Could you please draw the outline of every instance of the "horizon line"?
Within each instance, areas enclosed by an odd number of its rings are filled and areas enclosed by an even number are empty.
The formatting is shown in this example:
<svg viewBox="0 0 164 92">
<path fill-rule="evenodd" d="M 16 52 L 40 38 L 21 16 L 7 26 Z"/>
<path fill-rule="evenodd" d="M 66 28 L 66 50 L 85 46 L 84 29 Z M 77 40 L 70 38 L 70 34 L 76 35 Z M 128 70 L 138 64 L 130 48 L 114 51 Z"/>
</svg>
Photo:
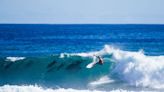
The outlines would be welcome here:
<svg viewBox="0 0 164 92">
<path fill-rule="evenodd" d="M 0 23 L 0 25 L 164 25 L 164 23 Z"/>
</svg>

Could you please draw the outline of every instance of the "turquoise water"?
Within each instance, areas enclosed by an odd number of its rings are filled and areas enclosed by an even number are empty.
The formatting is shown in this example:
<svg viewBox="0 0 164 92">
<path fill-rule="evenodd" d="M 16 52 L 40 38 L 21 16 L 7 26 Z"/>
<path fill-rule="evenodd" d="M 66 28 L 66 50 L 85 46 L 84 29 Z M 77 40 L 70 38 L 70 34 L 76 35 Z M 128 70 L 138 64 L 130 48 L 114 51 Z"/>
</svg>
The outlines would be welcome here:
<svg viewBox="0 0 164 92">
<path fill-rule="evenodd" d="M 7 84 L 11 86 L 14 85 L 20 86 L 25 85 L 37 85 L 42 87 L 46 87 L 55 89 L 62 88 L 69 88 L 81 90 L 93 90 L 108 91 L 120 89 L 124 90 L 135 91 L 159 91 L 163 90 L 164 86 L 164 81 L 162 76 L 164 75 L 164 34 L 164 25 L 27 25 L 23 25 L 1 24 L 0 27 L 0 84 L 2 88 Z M 94 55 L 100 55 L 104 60 L 104 65 L 97 65 L 90 69 L 85 68 L 89 63 L 93 61 Z"/>
</svg>

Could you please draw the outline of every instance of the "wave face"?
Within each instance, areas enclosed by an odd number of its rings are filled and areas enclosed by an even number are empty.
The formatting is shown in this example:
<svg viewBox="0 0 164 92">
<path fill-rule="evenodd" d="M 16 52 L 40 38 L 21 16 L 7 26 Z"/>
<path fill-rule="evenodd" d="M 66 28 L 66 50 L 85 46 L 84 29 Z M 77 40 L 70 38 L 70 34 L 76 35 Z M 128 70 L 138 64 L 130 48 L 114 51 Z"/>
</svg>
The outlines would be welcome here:
<svg viewBox="0 0 164 92">
<path fill-rule="evenodd" d="M 92 69 L 86 69 L 86 65 L 91 62 L 92 62 L 92 57 L 84 57 L 79 55 L 73 54 L 60 54 L 62 55 L 58 55 L 39 57 L 27 57 L 23 59 L 19 57 L 12 57 L 11 61 L 10 59 L 9 61 L 9 57 L 4 58 L 0 58 L 3 60 L 0 63 L 0 71 L 2 75 L 0 77 L 1 80 L 0 81 L 1 85 L 8 84 L 34 84 L 36 83 L 41 85 L 52 86 L 74 87 L 82 87 L 86 85 L 87 85 L 88 82 L 99 77 L 103 75 L 108 74 L 108 69 L 111 65 L 111 63 L 109 62 L 102 67 L 103 66 L 98 65 L 96 66 Z M 19 59 L 18 60 L 13 62 L 13 59 L 16 60 L 15 58 Z"/>
<path fill-rule="evenodd" d="M 115 89 L 119 88 L 124 89 L 135 89 L 132 87 L 137 87 L 143 90 L 156 89 L 160 90 L 164 88 L 164 81 L 163 77 L 164 73 L 164 56 L 148 56 L 144 55 L 143 51 L 134 52 L 128 51 L 124 51 L 117 48 L 112 47 L 106 44 L 103 49 L 99 51 L 84 53 L 74 53 L 70 54 L 66 53 L 51 55 L 53 56 L 28 57 L 18 60 L 14 62 L 6 60 L 8 58 L 1 58 L 0 67 L 0 74 L 1 72 L 0 81 L 1 85 L 9 84 L 18 85 L 33 85 L 37 84 L 43 86 L 53 87 L 58 88 L 56 87 L 71 88 L 87 88 L 91 89 L 95 88 L 103 90 L 110 89 Z M 103 57 L 104 61 L 104 65 L 97 65 L 90 69 L 86 69 L 86 65 L 93 61 L 93 55 L 99 55 Z"/>
</svg>

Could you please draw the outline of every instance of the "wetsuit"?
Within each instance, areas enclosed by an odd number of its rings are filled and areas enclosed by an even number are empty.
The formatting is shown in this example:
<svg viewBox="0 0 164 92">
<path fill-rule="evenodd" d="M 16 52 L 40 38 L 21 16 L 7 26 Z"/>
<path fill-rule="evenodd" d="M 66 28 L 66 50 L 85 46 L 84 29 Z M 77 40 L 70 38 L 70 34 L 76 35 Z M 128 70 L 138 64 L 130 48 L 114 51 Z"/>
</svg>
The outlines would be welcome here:
<svg viewBox="0 0 164 92">
<path fill-rule="evenodd" d="M 99 56 L 96 57 L 100 60 L 99 61 L 98 64 L 102 65 L 103 63 L 103 59 Z"/>
</svg>

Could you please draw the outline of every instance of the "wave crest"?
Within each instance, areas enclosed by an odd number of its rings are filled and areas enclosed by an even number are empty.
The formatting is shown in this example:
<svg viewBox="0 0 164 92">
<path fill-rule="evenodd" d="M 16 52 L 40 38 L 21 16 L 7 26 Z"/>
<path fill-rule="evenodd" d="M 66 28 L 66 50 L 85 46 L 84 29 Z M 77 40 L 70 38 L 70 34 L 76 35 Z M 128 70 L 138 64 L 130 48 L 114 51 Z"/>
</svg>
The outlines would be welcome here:
<svg viewBox="0 0 164 92">
<path fill-rule="evenodd" d="M 25 58 L 25 57 L 6 57 L 6 61 L 16 62 L 15 61 L 26 59 Z"/>
</svg>

